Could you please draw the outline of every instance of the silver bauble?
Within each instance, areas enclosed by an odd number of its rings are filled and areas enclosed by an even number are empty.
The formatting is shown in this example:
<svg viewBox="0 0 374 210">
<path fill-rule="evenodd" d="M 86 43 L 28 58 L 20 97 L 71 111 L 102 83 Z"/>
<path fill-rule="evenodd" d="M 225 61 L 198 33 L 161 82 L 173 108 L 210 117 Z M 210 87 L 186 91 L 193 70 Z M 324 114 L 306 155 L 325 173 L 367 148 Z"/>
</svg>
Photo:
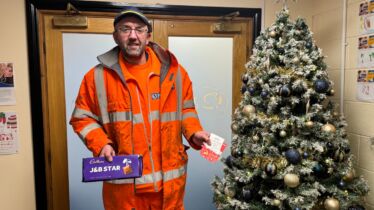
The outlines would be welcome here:
<svg viewBox="0 0 374 210">
<path fill-rule="evenodd" d="M 279 134 L 281 137 L 285 137 L 287 134 L 287 132 L 283 130 L 281 130 Z"/>
</svg>

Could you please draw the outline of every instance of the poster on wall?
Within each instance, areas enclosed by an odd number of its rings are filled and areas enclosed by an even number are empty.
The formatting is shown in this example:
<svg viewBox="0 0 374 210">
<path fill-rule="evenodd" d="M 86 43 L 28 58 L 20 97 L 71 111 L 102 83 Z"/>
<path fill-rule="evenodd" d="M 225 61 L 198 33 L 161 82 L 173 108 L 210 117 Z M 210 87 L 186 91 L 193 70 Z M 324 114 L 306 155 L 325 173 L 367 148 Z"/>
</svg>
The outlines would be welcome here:
<svg viewBox="0 0 374 210">
<path fill-rule="evenodd" d="M 14 77 L 14 67 L 13 63 L 9 62 L 0 62 L 0 105 L 13 105 L 16 103 L 15 98 Z"/>
<path fill-rule="evenodd" d="M 360 68 L 367 68 L 374 67 L 374 35 L 370 35 L 368 36 L 363 36 L 358 38 L 358 54 L 357 67 Z"/>
<path fill-rule="evenodd" d="M 374 70 L 358 70 L 357 77 L 357 95 L 356 93 L 357 100 L 368 102 L 374 102 Z"/>
<path fill-rule="evenodd" d="M 360 33 L 363 34 L 367 34 L 374 33 L 374 0 L 369 0 L 371 1 L 362 2 L 360 5 L 359 11 L 360 23 Z"/>
<path fill-rule="evenodd" d="M 18 129 L 17 116 L 15 112 L 0 112 L 0 154 L 14 154 L 18 152 Z"/>
</svg>

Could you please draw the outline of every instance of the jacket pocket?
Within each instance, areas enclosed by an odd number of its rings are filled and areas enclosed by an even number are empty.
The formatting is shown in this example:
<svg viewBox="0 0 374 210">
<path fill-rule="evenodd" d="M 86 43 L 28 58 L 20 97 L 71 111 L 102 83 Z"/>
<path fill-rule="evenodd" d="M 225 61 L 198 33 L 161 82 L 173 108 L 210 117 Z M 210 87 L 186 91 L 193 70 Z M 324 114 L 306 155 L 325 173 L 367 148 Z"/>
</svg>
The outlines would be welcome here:
<svg viewBox="0 0 374 210">
<path fill-rule="evenodd" d="M 130 109 L 129 103 L 128 103 L 124 101 L 114 101 L 112 102 L 108 102 L 107 108 L 109 113 L 112 112 L 118 112 L 129 111 Z"/>
</svg>

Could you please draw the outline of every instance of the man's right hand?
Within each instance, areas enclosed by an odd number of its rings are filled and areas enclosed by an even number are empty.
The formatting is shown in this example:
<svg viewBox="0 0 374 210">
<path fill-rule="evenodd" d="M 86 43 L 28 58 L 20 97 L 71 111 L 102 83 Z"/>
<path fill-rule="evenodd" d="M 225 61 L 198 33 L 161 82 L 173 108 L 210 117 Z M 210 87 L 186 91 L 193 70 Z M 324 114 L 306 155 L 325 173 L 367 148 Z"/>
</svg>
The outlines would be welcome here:
<svg viewBox="0 0 374 210">
<path fill-rule="evenodd" d="M 112 146 L 108 144 L 104 146 L 101 151 L 99 156 L 101 157 L 105 157 L 107 161 L 112 162 L 113 158 L 114 155 L 115 157 L 115 152 Z"/>
</svg>

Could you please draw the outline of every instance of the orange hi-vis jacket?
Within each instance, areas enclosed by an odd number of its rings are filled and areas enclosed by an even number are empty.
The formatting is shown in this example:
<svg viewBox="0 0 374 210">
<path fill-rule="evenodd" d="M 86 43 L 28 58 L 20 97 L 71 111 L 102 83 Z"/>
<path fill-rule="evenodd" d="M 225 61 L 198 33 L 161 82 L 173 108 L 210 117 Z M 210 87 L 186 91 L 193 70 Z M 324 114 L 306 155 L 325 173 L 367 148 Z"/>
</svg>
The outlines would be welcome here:
<svg viewBox="0 0 374 210">
<path fill-rule="evenodd" d="M 182 133 L 194 149 L 201 149 L 189 140 L 195 132 L 203 130 L 201 126 L 194 106 L 192 84 L 186 71 L 178 63 L 173 54 L 154 43 L 150 42 L 147 48 L 148 56 L 159 61 L 161 65 L 159 69 L 152 69 L 148 77 L 148 93 L 142 93 L 136 81 L 126 69 L 118 47 L 114 48 L 108 52 L 98 57 L 100 64 L 90 70 L 84 77 L 76 101 L 76 106 L 70 122 L 74 130 L 95 156 L 99 155 L 102 148 L 107 144 L 111 144 L 118 155 L 139 154 L 143 156 L 143 176 L 139 178 L 108 181 L 104 182 L 104 204 L 106 199 L 105 190 L 118 191 L 118 196 L 122 193 L 118 185 L 132 186 L 133 193 L 152 192 L 158 192 L 163 191 L 163 209 L 179 209 L 175 206 L 183 206 L 183 198 L 186 179 L 186 173 L 188 157 L 186 151 L 187 146 L 183 145 L 182 138 Z M 144 98 L 139 94 L 149 94 Z M 148 97 L 148 101 L 143 100 Z"/>
</svg>

